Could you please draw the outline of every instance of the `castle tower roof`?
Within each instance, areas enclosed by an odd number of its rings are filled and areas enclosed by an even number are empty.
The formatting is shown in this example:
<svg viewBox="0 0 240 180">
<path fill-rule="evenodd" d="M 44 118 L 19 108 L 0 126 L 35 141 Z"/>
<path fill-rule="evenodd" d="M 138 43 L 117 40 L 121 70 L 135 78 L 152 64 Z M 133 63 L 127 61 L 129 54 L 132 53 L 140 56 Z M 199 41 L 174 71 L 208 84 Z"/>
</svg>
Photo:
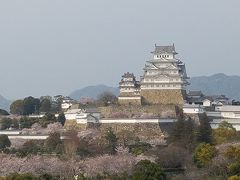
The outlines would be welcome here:
<svg viewBox="0 0 240 180">
<path fill-rule="evenodd" d="M 171 54 L 177 54 L 176 50 L 175 52 L 175 48 L 174 44 L 169 46 L 159 46 L 155 44 L 155 50 L 151 53 L 156 54 L 168 53 Z"/>
<path fill-rule="evenodd" d="M 135 78 L 134 74 L 132 73 L 126 72 L 128 73 L 123 73 L 125 74 L 121 77 L 126 78 Z"/>
</svg>

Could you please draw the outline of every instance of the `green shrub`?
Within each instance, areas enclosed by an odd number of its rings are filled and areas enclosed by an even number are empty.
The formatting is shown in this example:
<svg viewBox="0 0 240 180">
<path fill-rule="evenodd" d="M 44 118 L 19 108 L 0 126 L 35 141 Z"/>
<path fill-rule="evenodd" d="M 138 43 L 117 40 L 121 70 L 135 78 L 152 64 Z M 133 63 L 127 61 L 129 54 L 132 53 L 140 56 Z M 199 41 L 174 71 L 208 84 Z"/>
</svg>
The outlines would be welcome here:
<svg viewBox="0 0 240 180">
<path fill-rule="evenodd" d="M 11 146 L 11 143 L 7 135 L 0 135 L 0 149 L 2 150 L 6 148 Z"/>
<path fill-rule="evenodd" d="M 236 129 L 229 123 L 225 121 L 221 122 L 218 128 L 213 130 L 213 135 L 214 143 L 217 144 L 221 144 L 229 141 L 235 138 L 237 133 Z"/>
<path fill-rule="evenodd" d="M 28 173 L 24 174 L 13 173 L 13 174 L 8 175 L 6 178 L 6 180 L 37 180 L 37 177 L 33 176 L 33 175 Z"/>
<path fill-rule="evenodd" d="M 25 142 L 22 147 L 23 148 L 21 148 L 17 150 L 15 151 L 17 151 L 16 154 L 18 157 L 24 157 L 30 154 L 31 154 L 35 155 L 43 152 L 44 151 L 43 147 L 43 143 L 41 141 L 37 141 L 32 140 Z"/>
<path fill-rule="evenodd" d="M 166 179 L 166 176 L 161 167 L 157 164 L 147 160 L 143 160 L 139 162 L 135 165 L 133 172 L 132 179 L 135 180 L 154 180 L 154 179 L 158 180 L 162 180 Z"/>
<path fill-rule="evenodd" d="M 217 152 L 215 147 L 207 143 L 202 143 L 198 145 L 198 146 L 195 150 L 193 157 L 194 163 L 199 167 L 203 167 L 207 165 L 212 159 L 216 154 L 216 152 Z"/>
<path fill-rule="evenodd" d="M 136 142 L 138 143 L 129 146 L 130 152 L 131 153 L 137 156 L 138 155 L 139 155 L 145 152 L 151 148 L 151 145 L 147 143 L 143 142 Z"/>
<path fill-rule="evenodd" d="M 1 127 L 0 125 L 2 131 L 3 130 L 11 128 L 10 127 L 14 128 L 18 128 L 19 124 L 18 126 L 18 121 L 16 119 L 4 118 L 0 120 Z"/>
<path fill-rule="evenodd" d="M 234 163 L 233 163 L 228 166 L 228 170 L 230 175 L 240 175 L 240 162 L 236 162 Z"/>
<path fill-rule="evenodd" d="M 225 156 L 230 159 L 240 161 L 240 146 L 229 146 L 225 152 Z"/>
<path fill-rule="evenodd" d="M 31 126 L 35 123 L 37 123 L 41 120 L 36 118 L 23 117 L 19 120 L 20 126 L 21 129 L 26 128 L 31 128 Z"/>
<path fill-rule="evenodd" d="M 53 176 L 49 174 L 43 174 L 39 176 L 38 179 L 39 180 L 58 180 L 61 178 L 57 176 Z"/>
<path fill-rule="evenodd" d="M 62 146 L 62 142 L 60 138 L 60 133 L 56 132 L 52 133 L 51 133 L 47 139 L 46 139 L 44 143 L 44 148 L 45 146 L 46 151 L 50 153 L 58 151 Z"/>
<path fill-rule="evenodd" d="M 234 176 L 232 176 L 227 179 L 229 180 L 240 180 L 240 176 L 236 175 Z"/>
<path fill-rule="evenodd" d="M 90 153 L 88 149 L 86 148 L 78 148 L 76 154 L 80 156 L 81 157 L 85 157 L 89 155 L 90 155 Z"/>
</svg>

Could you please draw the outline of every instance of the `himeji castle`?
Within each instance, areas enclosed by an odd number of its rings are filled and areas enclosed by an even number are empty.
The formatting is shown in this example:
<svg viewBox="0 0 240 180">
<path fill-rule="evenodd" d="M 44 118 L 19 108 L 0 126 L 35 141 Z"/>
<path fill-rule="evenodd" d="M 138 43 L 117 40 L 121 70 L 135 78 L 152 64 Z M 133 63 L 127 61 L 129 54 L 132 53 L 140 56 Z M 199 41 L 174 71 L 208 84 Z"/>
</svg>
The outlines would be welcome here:
<svg viewBox="0 0 240 180">
<path fill-rule="evenodd" d="M 176 58 L 177 53 L 174 45 L 168 46 L 159 46 L 155 45 L 155 49 L 152 53 L 152 56 L 150 60 L 148 60 L 144 68 L 143 76 L 140 77 L 140 82 L 136 81 L 135 76 L 131 73 L 125 73 L 120 83 L 120 88 L 119 103 L 122 104 L 138 104 L 136 105 L 145 104 L 183 104 L 185 99 L 186 90 L 185 89 L 186 85 L 188 85 L 187 76 L 185 65 L 182 61 Z M 130 75 L 132 76 L 131 80 L 124 77 Z"/>
</svg>

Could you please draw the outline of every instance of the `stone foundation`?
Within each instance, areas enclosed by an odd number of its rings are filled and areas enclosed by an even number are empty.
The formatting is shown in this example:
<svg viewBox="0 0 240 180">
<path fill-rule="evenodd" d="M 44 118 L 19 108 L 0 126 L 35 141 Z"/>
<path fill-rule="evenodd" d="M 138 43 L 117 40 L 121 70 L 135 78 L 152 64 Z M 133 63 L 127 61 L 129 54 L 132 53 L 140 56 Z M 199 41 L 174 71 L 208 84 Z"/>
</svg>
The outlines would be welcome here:
<svg viewBox="0 0 240 180">
<path fill-rule="evenodd" d="M 118 99 L 118 103 L 122 105 L 141 105 L 141 99 Z"/>
<path fill-rule="evenodd" d="M 184 91 L 180 90 L 172 90 L 166 89 L 168 90 L 141 90 L 141 92 L 142 100 L 143 104 L 168 104 L 183 105 L 184 103 Z"/>
<path fill-rule="evenodd" d="M 104 118 L 175 118 L 177 117 L 176 110 L 178 107 L 174 105 L 169 104 L 167 105 L 152 105 L 138 106 L 130 105 L 132 106 L 126 105 L 119 105 L 121 106 L 115 105 L 116 106 L 99 107 L 98 109 L 101 113 Z"/>
<path fill-rule="evenodd" d="M 114 123 L 111 123 L 107 124 L 100 124 L 99 126 L 99 130 L 103 133 L 104 133 L 110 128 L 115 132 L 117 136 L 119 136 L 124 133 L 129 133 L 141 139 L 151 139 L 159 137 L 159 138 L 163 136 L 163 133 L 158 123 L 139 123 L 131 124 L 117 123 L 119 124 Z"/>
<path fill-rule="evenodd" d="M 106 133 L 109 129 L 112 129 L 113 131 L 119 138 L 124 137 L 128 138 L 132 137 L 136 138 L 136 137 L 143 141 L 147 141 L 159 139 L 159 140 L 164 138 L 164 134 L 165 134 L 161 129 L 159 123 L 134 123 L 130 124 L 126 123 L 107 123 L 100 124 L 102 123 L 96 124 L 91 123 L 83 124 L 79 124 L 71 122 L 66 121 L 65 128 L 69 130 L 74 130 L 80 132 L 91 129 L 93 129 L 97 130 L 98 134 L 98 136 L 100 136 L 104 137 Z"/>
<path fill-rule="evenodd" d="M 88 129 L 95 128 L 96 128 L 100 125 L 99 124 L 93 123 L 79 124 L 75 121 L 77 120 L 67 120 L 64 125 L 64 127 L 68 130 L 84 131 Z"/>
</svg>

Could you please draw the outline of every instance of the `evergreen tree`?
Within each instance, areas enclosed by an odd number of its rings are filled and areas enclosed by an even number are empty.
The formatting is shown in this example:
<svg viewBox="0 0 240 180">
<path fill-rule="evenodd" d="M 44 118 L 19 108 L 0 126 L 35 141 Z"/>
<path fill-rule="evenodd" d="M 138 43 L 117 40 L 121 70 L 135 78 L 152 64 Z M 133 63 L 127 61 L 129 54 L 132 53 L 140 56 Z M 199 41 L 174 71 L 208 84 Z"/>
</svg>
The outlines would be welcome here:
<svg viewBox="0 0 240 180">
<path fill-rule="evenodd" d="M 11 145 L 11 143 L 7 135 L 0 135 L 0 149 L 5 149 L 6 147 L 10 147 Z"/>
<path fill-rule="evenodd" d="M 183 141 L 186 148 L 192 150 L 195 148 L 197 143 L 196 142 L 196 131 L 197 131 L 195 122 L 189 117 L 188 120 L 185 121 L 184 134 L 184 139 Z"/>
<path fill-rule="evenodd" d="M 62 125 L 63 126 L 64 126 L 66 119 L 64 113 L 62 113 L 64 112 L 60 113 L 57 119 L 59 123 L 60 122 Z"/>
<path fill-rule="evenodd" d="M 180 118 L 176 121 L 178 122 L 175 122 L 172 130 L 170 134 L 169 140 L 172 142 L 176 142 L 182 139 L 183 139 L 185 132 L 184 134 L 185 127 L 184 129 L 185 125 L 185 121 L 184 123 L 185 120 L 182 118 Z"/>
<path fill-rule="evenodd" d="M 62 144 L 62 143 L 60 134 L 57 132 L 53 132 L 55 133 L 51 133 L 47 139 L 45 140 L 45 144 L 44 144 L 46 149 L 48 152 L 52 152 L 57 151 L 57 147 L 60 147 L 58 146 Z"/>
<path fill-rule="evenodd" d="M 194 122 L 191 118 L 188 118 L 188 120 L 184 120 L 183 116 L 182 118 L 181 116 L 176 123 L 174 125 L 172 130 L 170 134 L 169 141 L 187 149 L 192 150 L 195 148 L 196 144 L 196 126 Z"/>
<path fill-rule="evenodd" d="M 198 128 L 197 137 L 198 142 L 203 143 L 201 142 L 210 143 L 211 145 L 212 141 L 212 129 L 210 125 L 209 120 L 206 114 L 205 113 L 201 116 L 200 117 L 200 124 Z"/>
<path fill-rule="evenodd" d="M 105 137 L 108 142 L 108 144 L 110 148 L 112 153 L 115 153 L 115 151 L 117 144 L 118 139 L 110 127 L 107 132 Z"/>
<path fill-rule="evenodd" d="M 40 103 L 40 110 L 38 111 L 43 112 L 47 113 L 51 111 L 51 101 L 50 100 L 45 98 L 46 99 L 42 99 Z"/>
</svg>

